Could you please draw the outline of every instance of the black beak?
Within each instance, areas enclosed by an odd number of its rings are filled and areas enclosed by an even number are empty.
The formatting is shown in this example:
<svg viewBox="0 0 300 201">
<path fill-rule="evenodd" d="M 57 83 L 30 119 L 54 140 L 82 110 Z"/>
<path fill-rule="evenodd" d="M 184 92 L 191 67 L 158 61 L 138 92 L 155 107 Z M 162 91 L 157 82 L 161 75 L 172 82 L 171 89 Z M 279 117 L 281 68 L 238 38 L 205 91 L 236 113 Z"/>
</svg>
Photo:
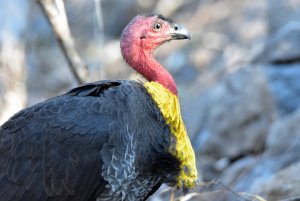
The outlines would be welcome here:
<svg viewBox="0 0 300 201">
<path fill-rule="evenodd" d="M 191 37 L 189 31 L 184 27 L 180 25 L 176 24 L 175 24 L 171 27 L 170 31 L 171 39 L 174 40 L 191 39 Z"/>
</svg>

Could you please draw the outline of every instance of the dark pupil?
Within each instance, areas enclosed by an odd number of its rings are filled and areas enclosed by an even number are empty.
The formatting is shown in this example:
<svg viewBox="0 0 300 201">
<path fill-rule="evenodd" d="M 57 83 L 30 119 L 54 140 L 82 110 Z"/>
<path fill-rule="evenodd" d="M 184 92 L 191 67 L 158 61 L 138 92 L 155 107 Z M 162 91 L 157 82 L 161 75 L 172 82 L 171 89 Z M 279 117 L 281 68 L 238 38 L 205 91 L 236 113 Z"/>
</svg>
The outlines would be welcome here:
<svg viewBox="0 0 300 201">
<path fill-rule="evenodd" d="M 162 26 L 158 23 L 155 24 L 155 29 L 160 29 L 161 27 Z"/>
</svg>

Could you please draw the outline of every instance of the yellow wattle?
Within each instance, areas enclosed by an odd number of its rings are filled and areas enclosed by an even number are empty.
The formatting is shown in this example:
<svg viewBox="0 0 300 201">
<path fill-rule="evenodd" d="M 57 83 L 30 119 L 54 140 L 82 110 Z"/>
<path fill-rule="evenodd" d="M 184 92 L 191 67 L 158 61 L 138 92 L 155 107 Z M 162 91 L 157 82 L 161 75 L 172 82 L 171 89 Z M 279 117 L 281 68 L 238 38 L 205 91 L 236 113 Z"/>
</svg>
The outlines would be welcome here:
<svg viewBox="0 0 300 201">
<path fill-rule="evenodd" d="M 156 82 L 146 82 L 144 85 L 150 95 L 155 102 L 158 106 L 161 112 L 170 128 L 171 132 L 174 136 L 176 140 L 169 148 L 169 152 L 180 161 L 180 172 L 177 179 L 177 187 L 179 188 L 183 187 L 187 188 L 191 188 L 196 185 L 197 177 L 197 171 L 195 158 L 195 154 L 190 141 L 183 121 L 181 115 L 180 106 L 179 101 L 176 95 L 171 92 L 160 84 Z"/>
</svg>

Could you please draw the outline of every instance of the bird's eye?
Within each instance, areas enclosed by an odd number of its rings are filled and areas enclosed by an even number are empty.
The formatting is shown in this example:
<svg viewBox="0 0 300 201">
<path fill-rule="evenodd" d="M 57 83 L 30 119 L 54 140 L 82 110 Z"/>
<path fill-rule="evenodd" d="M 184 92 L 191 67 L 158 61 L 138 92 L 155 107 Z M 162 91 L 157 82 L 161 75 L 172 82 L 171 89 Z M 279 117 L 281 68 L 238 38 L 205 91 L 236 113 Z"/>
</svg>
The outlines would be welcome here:
<svg viewBox="0 0 300 201">
<path fill-rule="evenodd" d="M 162 27 L 161 23 L 157 22 L 155 24 L 154 22 L 153 29 L 155 31 L 159 31 Z"/>
</svg>

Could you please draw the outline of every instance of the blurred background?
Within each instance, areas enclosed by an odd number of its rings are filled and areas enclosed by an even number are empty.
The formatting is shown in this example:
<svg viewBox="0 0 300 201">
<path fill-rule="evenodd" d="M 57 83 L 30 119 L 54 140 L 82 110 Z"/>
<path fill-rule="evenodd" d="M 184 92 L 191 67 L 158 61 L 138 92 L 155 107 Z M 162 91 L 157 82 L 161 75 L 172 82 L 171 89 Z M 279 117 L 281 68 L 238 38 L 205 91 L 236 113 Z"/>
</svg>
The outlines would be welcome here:
<svg viewBox="0 0 300 201">
<path fill-rule="evenodd" d="M 121 31 L 135 15 L 145 13 L 155 13 L 162 14 L 187 27 L 192 35 L 192 41 L 179 41 L 168 43 L 155 51 L 155 57 L 173 74 L 178 86 L 184 118 L 197 158 L 197 165 L 203 181 L 218 179 L 235 191 L 258 194 L 269 200 L 280 200 L 300 196 L 300 112 L 299 108 L 300 102 L 300 0 L 155 0 L 151 1 L 133 0 L 66 0 L 65 5 L 72 33 L 74 37 L 77 49 L 89 68 L 90 76 L 88 80 L 93 81 L 105 79 L 142 79 L 125 64 L 120 54 L 119 43 Z M 61 50 L 47 21 L 36 1 L 14 0 L 0 0 L 0 124 L 7 120 L 12 114 L 25 107 L 65 92 L 76 84 Z M 153 199 L 163 200 L 158 193 Z"/>
</svg>

